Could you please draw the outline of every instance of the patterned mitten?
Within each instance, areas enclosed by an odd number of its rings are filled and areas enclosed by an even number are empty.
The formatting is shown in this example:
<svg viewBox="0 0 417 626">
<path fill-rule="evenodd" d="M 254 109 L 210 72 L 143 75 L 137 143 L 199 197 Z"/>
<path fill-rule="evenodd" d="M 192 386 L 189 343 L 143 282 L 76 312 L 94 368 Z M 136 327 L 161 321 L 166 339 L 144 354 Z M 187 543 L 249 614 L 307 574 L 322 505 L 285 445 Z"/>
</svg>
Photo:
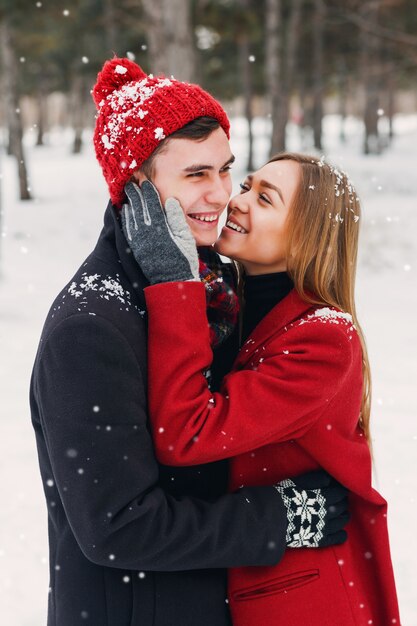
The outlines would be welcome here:
<svg viewBox="0 0 417 626">
<path fill-rule="evenodd" d="M 323 470 L 302 475 L 292 480 L 286 479 L 275 485 L 276 490 L 280 493 L 287 511 L 288 522 L 286 539 L 287 547 L 296 548 L 311 548 L 324 547 L 344 543 L 347 538 L 347 532 L 343 529 L 349 519 L 347 496 L 347 489 L 337 482 Z"/>
</svg>

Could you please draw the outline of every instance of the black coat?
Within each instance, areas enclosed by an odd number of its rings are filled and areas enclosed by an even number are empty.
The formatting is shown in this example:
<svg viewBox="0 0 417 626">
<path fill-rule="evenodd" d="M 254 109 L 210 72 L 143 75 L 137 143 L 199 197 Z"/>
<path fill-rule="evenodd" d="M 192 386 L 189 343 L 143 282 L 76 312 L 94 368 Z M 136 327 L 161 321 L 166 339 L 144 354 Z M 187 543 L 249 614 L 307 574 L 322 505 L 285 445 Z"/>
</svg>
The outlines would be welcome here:
<svg viewBox="0 0 417 626">
<path fill-rule="evenodd" d="M 276 564 L 282 556 L 285 546 L 286 517 L 281 499 L 272 487 L 245 488 L 234 494 L 227 494 L 227 467 L 225 463 L 185 468 L 172 468 L 159 465 L 155 458 L 146 411 L 147 380 L 146 355 L 146 318 L 143 289 L 146 283 L 128 249 L 110 204 L 105 214 L 105 224 L 95 249 L 54 302 L 46 320 L 34 366 L 31 385 L 31 409 L 48 512 L 50 556 L 50 582 L 48 626 L 75 626 L 80 623 L 96 626 L 225 626 L 230 623 L 227 609 L 225 567 Z"/>
</svg>

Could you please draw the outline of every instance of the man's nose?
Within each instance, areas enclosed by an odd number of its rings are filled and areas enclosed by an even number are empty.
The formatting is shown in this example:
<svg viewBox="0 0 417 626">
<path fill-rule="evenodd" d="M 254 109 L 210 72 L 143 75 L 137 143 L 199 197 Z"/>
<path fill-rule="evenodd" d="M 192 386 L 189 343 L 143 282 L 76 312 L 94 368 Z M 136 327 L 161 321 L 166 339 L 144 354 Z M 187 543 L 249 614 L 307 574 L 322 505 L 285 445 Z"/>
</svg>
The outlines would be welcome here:
<svg viewBox="0 0 417 626">
<path fill-rule="evenodd" d="M 219 178 L 211 181 L 207 189 L 206 194 L 206 199 L 210 204 L 214 204 L 219 206 L 219 208 L 224 208 L 227 204 L 230 198 L 231 190 L 229 181 Z"/>
</svg>

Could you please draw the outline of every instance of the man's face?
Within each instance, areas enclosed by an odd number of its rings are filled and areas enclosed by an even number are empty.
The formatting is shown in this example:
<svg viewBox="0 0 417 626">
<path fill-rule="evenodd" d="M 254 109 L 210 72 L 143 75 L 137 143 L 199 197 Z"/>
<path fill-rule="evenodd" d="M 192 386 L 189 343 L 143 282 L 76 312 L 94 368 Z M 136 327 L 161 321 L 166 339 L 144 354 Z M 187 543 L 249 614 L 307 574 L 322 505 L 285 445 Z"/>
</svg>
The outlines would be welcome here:
<svg viewBox="0 0 417 626">
<path fill-rule="evenodd" d="M 219 217 L 225 208 L 230 197 L 232 186 L 230 174 L 230 167 L 234 160 L 227 137 L 223 129 L 218 128 L 206 138 L 200 141 L 178 138 L 168 141 L 164 151 L 157 155 L 154 162 L 154 173 L 152 181 L 158 190 L 163 204 L 168 197 L 175 197 L 180 203 L 184 211 L 188 223 L 198 246 L 209 246 L 216 242 Z M 139 183 L 143 182 L 144 176 L 139 175 Z"/>
</svg>

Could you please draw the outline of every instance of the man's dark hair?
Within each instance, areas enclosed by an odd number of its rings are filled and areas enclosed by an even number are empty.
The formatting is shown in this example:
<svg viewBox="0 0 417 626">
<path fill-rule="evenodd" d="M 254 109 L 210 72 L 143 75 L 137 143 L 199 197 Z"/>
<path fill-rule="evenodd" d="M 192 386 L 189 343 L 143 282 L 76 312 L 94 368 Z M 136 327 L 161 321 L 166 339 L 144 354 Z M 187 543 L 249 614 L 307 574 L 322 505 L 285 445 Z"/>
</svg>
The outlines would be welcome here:
<svg viewBox="0 0 417 626">
<path fill-rule="evenodd" d="M 173 133 L 161 142 L 151 155 L 140 167 L 140 171 L 144 173 L 147 178 L 151 181 L 154 174 L 154 161 L 157 156 L 162 153 L 171 139 L 176 139 L 180 138 L 185 139 L 189 139 L 197 141 L 201 141 L 209 136 L 214 131 L 221 126 L 217 119 L 210 117 L 204 116 L 195 119 Z"/>
</svg>

